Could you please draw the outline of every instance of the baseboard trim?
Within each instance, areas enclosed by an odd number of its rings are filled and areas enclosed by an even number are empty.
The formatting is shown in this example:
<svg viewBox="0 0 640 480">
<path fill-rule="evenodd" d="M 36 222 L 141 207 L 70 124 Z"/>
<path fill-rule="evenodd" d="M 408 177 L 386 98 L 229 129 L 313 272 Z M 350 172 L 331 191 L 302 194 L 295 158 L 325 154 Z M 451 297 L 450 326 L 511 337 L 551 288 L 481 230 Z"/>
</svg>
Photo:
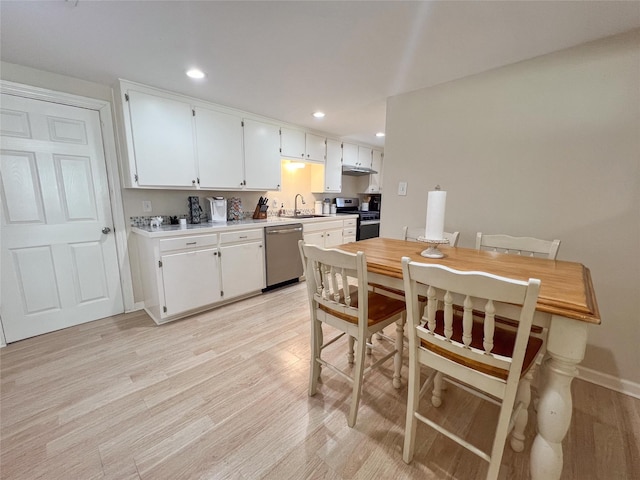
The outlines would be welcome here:
<svg viewBox="0 0 640 480">
<path fill-rule="evenodd" d="M 597 385 L 607 388 L 632 397 L 640 399 L 640 384 L 621 379 L 617 377 L 584 367 L 578 366 L 579 372 L 578 378 Z"/>
<path fill-rule="evenodd" d="M 144 302 L 136 302 L 130 310 L 126 310 L 125 314 L 126 313 L 134 312 L 136 311 L 143 310 L 144 308 Z"/>
</svg>

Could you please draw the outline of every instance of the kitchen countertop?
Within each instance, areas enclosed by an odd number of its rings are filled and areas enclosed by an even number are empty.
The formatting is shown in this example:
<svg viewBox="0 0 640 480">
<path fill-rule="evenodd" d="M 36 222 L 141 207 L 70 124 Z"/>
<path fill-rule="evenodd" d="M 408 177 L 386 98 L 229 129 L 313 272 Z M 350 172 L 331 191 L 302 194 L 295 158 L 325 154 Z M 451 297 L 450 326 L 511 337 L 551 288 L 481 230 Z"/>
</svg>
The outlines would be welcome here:
<svg viewBox="0 0 640 480">
<path fill-rule="evenodd" d="M 174 236 L 178 233 L 191 234 L 204 234 L 247 229 L 254 227 L 261 227 L 299 223 L 312 223 L 335 220 L 338 219 L 342 220 L 352 218 L 358 218 L 357 214 L 350 215 L 346 214 L 330 214 L 308 218 L 270 217 L 262 220 L 249 219 L 234 221 L 210 223 L 188 224 L 184 227 L 179 225 L 163 225 L 159 227 L 131 227 L 132 232 L 143 236 L 156 238 L 159 237 Z"/>
</svg>

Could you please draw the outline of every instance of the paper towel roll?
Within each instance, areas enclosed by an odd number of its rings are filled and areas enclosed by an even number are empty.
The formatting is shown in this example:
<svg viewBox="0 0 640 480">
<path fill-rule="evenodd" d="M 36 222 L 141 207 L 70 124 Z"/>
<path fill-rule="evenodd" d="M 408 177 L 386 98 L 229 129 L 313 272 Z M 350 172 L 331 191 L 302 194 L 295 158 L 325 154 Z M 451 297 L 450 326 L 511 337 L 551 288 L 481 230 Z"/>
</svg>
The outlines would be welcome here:
<svg viewBox="0 0 640 480">
<path fill-rule="evenodd" d="M 428 240 L 442 240 L 444 231 L 444 223 L 446 199 L 446 191 L 437 190 L 428 192 L 428 199 L 426 219 L 426 223 L 425 238 Z"/>
</svg>

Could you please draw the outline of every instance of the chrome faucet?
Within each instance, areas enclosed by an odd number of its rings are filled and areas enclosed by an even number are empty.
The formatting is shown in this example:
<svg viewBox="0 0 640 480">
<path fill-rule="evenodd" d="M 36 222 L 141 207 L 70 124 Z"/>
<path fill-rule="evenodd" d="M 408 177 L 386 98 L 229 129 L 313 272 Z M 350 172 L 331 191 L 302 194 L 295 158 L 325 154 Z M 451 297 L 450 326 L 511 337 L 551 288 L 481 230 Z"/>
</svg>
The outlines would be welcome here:
<svg viewBox="0 0 640 480">
<path fill-rule="evenodd" d="M 306 204 L 306 203 L 302 195 L 297 193 L 294 199 L 294 216 L 298 216 L 301 212 L 298 210 L 297 205 L 297 200 L 299 196 L 303 205 Z"/>
</svg>

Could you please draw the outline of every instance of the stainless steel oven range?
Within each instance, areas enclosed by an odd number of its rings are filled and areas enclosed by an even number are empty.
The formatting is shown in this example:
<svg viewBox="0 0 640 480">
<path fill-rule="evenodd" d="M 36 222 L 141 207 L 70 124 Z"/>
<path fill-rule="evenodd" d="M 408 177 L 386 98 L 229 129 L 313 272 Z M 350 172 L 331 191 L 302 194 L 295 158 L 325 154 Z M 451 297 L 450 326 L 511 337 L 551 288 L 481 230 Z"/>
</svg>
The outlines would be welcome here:
<svg viewBox="0 0 640 480">
<path fill-rule="evenodd" d="M 379 210 L 368 210 L 364 211 L 360 209 L 360 202 L 358 198 L 337 197 L 335 200 L 336 202 L 336 210 L 337 214 L 358 214 L 357 231 L 357 240 L 362 240 L 370 238 L 379 237 L 380 225 L 380 214 Z M 378 202 L 375 203 L 379 206 Z"/>
</svg>

